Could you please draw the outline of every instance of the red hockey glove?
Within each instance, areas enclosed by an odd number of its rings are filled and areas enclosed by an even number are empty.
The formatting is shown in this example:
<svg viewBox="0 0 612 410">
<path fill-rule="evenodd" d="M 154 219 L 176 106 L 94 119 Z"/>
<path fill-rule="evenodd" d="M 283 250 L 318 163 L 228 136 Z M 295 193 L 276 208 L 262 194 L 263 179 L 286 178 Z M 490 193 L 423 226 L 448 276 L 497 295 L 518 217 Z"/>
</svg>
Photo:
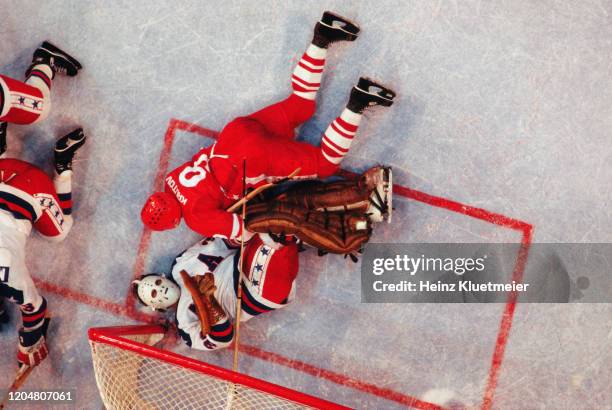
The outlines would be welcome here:
<svg viewBox="0 0 612 410">
<path fill-rule="evenodd" d="M 20 367 L 25 365 L 31 367 L 39 364 L 48 356 L 48 349 L 46 341 L 46 336 L 50 318 L 45 318 L 40 327 L 26 331 L 23 327 L 19 331 L 19 342 L 17 358 Z"/>
</svg>

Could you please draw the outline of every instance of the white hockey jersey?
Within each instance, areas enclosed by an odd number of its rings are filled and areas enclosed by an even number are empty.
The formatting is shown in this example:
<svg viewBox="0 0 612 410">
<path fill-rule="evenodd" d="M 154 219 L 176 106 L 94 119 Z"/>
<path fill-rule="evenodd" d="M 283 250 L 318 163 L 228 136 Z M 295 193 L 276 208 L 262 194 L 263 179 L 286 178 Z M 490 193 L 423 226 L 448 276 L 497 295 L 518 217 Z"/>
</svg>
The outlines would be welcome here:
<svg viewBox="0 0 612 410">
<path fill-rule="evenodd" d="M 237 296 L 237 286 L 239 274 L 238 268 L 240 248 L 232 245 L 227 241 L 218 238 L 202 240 L 187 250 L 177 258 L 172 270 L 172 278 L 181 288 L 181 296 L 177 307 L 176 321 L 180 336 L 192 348 L 203 350 L 214 350 L 228 346 L 233 339 Z M 257 234 L 245 245 L 244 274 L 241 282 L 242 288 L 241 321 L 246 321 L 257 315 L 284 307 L 293 300 L 295 289 L 294 281 L 298 271 L 298 247 L 292 243 L 279 248 L 266 245 Z M 191 276 L 203 275 L 207 272 L 213 273 L 216 289 L 214 295 L 227 316 L 211 326 L 211 332 L 202 335 L 201 327 L 191 295 L 184 285 L 180 275 L 183 269 Z"/>
</svg>

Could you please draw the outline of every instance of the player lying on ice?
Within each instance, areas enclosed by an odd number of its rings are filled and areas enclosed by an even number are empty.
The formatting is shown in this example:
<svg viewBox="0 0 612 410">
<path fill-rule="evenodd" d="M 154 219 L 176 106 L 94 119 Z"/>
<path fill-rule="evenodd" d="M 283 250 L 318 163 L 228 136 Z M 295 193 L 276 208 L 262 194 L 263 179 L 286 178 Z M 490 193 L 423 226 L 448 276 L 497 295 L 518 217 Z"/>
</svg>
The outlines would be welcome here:
<svg viewBox="0 0 612 410">
<path fill-rule="evenodd" d="M 78 129 L 59 139 L 54 147 L 54 165 L 56 173 L 53 181 L 46 173 L 36 166 L 21 160 L 5 158 L 7 123 L 30 124 L 41 120 L 47 116 L 50 108 L 49 98 L 51 82 L 57 72 L 75 76 L 81 67 L 75 59 L 46 41 L 35 51 L 32 63 L 26 74 L 27 79 L 25 83 L 0 75 L 0 273 L 0 326 L 8 322 L 8 315 L 4 308 L 5 298 L 21 306 L 22 326 L 19 330 L 19 344 L 17 358 L 20 365 L 34 366 L 40 363 L 48 354 L 46 335 L 49 322 L 47 315 L 47 302 L 38 292 L 31 278 L 25 262 L 25 252 L 26 240 L 33 227 L 45 237 L 55 241 L 63 241 L 73 224 L 71 213 L 72 203 L 72 161 L 74 154 L 85 142 L 83 131 Z"/>
<path fill-rule="evenodd" d="M 57 73 L 75 77 L 82 67 L 78 61 L 49 42 L 45 42 L 35 51 L 32 63 L 26 72 L 26 80 L 23 82 L 0 74 L 0 138 L 2 142 L 0 149 L 3 153 L 6 149 L 6 136 L 8 123 L 21 124 L 33 124 L 44 120 L 49 114 L 51 107 L 50 91 L 53 79 Z"/>
<path fill-rule="evenodd" d="M 242 289 L 240 321 L 244 322 L 255 316 L 284 307 L 294 299 L 296 278 L 299 268 L 298 253 L 302 241 L 327 252 L 344 253 L 359 249 L 369 239 L 373 222 L 379 222 L 390 217 L 391 193 L 389 169 L 375 166 L 355 181 L 321 182 L 301 184 L 274 198 L 248 207 L 246 226 L 250 232 L 260 232 L 245 244 L 241 276 L 240 271 L 240 247 L 232 241 L 218 238 L 205 239 L 187 250 L 176 259 L 170 275 L 151 274 L 134 281 L 134 289 L 139 300 L 144 304 L 156 310 L 164 310 L 176 306 L 176 324 L 181 337 L 192 349 L 213 350 L 228 346 L 233 339 L 239 277 Z"/>
<path fill-rule="evenodd" d="M 315 98 L 320 85 L 328 46 L 335 42 L 356 40 L 360 29 L 348 20 L 326 11 L 316 25 L 312 42 L 303 55 L 292 75 L 292 94 L 286 99 L 247 116 L 235 119 L 224 127 L 215 144 L 198 152 L 191 160 L 166 175 L 164 192 L 155 192 L 146 202 L 141 213 L 142 221 L 148 228 L 159 231 L 176 228 L 182 217 L 191 229 L 205 237 L 241 238 L 243 228 L 241 219 L 237 215 L 224 211 L 242 196 L 243 179 L 249 189 L 269 182 L 285 178 L 299 168 L 299 179 L 325 178 L 334 174 L 348 151 L 362 119 L 363 111 L 371 107 L 392 105 L 395 93 L 371 80 L 362 77 L 352 89 L 347 106 L 325 131 L 320 147 L 295 141 L 294 129 L 312 116 L 315 110 Z M 243 171 L 243 163 L 246 163 L 246 176 Z"/>
</svg>

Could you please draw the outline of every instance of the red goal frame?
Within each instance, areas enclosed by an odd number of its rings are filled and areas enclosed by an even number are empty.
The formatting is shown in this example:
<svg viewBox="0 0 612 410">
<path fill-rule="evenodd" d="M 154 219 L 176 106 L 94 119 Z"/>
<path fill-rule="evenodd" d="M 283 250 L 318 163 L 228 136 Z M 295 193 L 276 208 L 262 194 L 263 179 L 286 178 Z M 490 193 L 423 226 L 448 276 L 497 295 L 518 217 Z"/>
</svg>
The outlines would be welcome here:
<svg viewBox="0 0 612 410">
<path fill-rule="evenodd" d="M 249 376 L 210 364 L 169 351 L 161 349 L 128 339 L 127 336 L 154 334 L 162 334 L 166 331 L 161 325 L 135 325 L 131 326 L 122 326 L 89 328 L 88 333 L 89 341 L 107 345 L 133 352 L 139 355 L 144 356 L 168 363 L 215 378 L 238 384 L 303 405 L 318 409 L 341 410 L 350 410 L 350 408 L 294 390 Z"/>
</svg>

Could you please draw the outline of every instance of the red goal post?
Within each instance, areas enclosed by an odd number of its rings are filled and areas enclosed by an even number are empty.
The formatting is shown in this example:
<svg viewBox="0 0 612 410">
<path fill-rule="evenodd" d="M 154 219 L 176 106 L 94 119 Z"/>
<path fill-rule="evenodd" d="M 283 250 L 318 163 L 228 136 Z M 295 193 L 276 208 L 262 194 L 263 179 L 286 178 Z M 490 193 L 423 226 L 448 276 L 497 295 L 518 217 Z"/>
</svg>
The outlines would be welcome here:
<svg viewBox="0 0 612 410">
<path fill-rule="evenodd" d="M 162 326 L 145 325 L 91 328 L 88 332 L 96 381 L 106 409 L 237 409 L 301 409 L 308 408 L 337 410 L 349 408 L 271 383 L 158 348 L 152 346 L 163 338 L 165 330 Z"/>
</svg>

